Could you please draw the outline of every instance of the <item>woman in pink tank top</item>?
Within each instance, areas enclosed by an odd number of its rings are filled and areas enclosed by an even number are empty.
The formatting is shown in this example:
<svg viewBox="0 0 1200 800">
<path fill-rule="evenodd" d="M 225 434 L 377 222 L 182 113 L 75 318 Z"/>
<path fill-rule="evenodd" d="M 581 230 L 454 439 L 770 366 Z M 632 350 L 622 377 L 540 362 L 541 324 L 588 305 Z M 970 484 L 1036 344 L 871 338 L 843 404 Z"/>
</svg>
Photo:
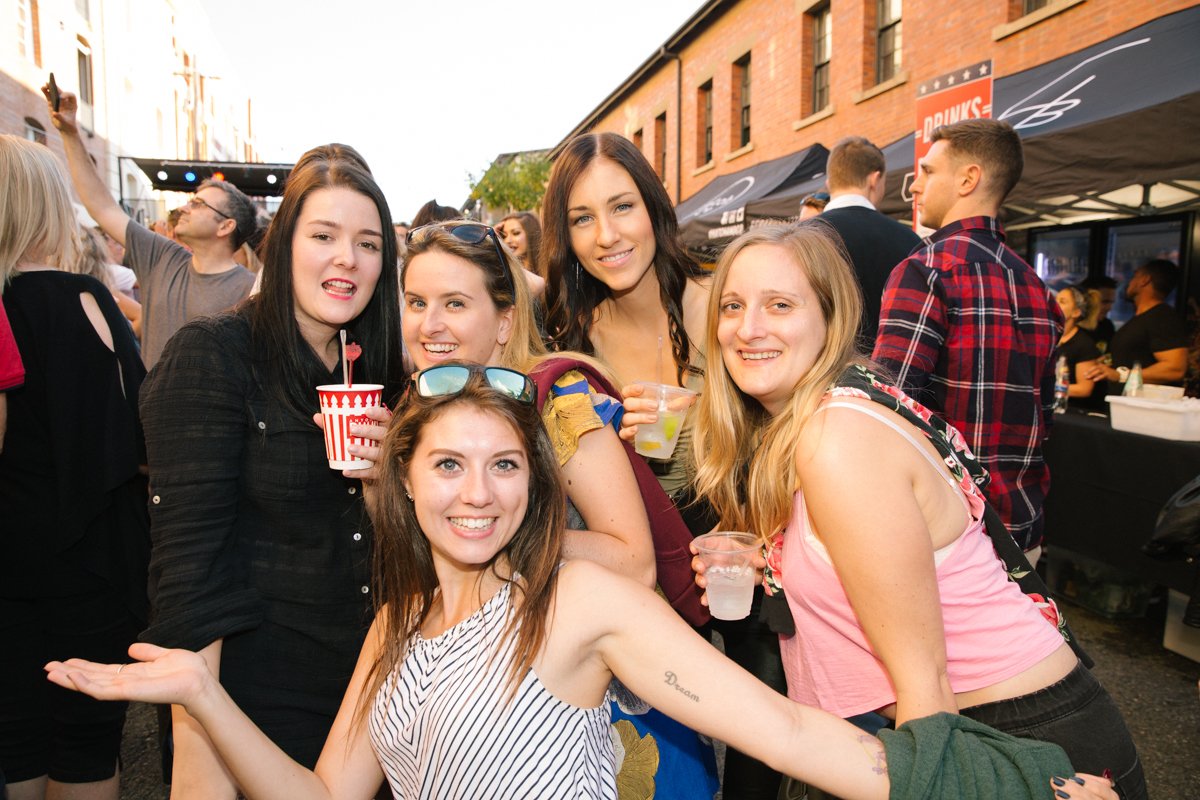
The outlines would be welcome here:
<svg viewBox="0 0 1200 800">
<path fill-rule="evenodd" d="M 709 367 L 696 421 L 697 488 L 720 514 L 723 528 L 754 531 L 783 545 L 771 552 L 768 573 L 785 595 L 796 633 L 780 637 L 791 697 L 847 717 L 874 710 L 899 724 L 940 712 L 963 713 L 1014 735 L 1057 742 L 1082 772 L 1112 772 L 1122 798 L 1145 798 L 1146 791 L 1137 755 L 1119 711 L 1056 630 L 1008 577 L 982 526 L 983 497 L 955 458 L 943 459 L 919 428 L 854 386 L 870 384 L 927 421 L 930 413 L 895 389 L 877 382 L 855 344 L 863 300 L 854 273 L 828 231 L 820 222 L 750 231 L 727 247 L 715 273 L 706 337 Z M 947 430 L 951 443 L 962 444 L 955 430 Z"/>
</svg>

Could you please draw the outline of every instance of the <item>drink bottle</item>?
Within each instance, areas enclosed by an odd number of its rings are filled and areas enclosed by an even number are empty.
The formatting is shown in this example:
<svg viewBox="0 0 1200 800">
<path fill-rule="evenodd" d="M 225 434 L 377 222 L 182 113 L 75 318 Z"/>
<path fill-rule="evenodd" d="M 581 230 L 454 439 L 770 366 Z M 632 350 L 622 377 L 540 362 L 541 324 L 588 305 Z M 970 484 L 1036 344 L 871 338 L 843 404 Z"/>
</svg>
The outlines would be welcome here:
<svg viewBox="0 0 1200 800">
<path fill-rule="evenodd" d="M 1067 410 L 1070 379 L 1066 356 L 1060 356 L 1057 361 L 1055 372 L 1053 412 L 1060 414 Z"/>
<path fill-rule="evenodd" d="M 1122 392 L 1123 396 L 1132 397 L 1137 397 L 1142 395 L 1143 382 L 1142 373 L 1142 367 L 1139 361 L 1135 361 L 1132 366 Z"/>
</svg>

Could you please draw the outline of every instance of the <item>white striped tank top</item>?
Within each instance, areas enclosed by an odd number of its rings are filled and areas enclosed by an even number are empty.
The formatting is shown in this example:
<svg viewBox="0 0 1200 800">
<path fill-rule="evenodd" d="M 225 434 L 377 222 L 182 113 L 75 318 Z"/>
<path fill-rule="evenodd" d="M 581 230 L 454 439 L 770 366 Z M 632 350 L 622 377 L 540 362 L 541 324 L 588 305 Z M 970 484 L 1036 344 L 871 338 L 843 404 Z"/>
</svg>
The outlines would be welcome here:
<svg viewBox="0 0 1200 800">
<path fill-rule="evenodd" d="M 610 735 L 610 714 L 607 702 L 596 708 L 578 708 L 553 697 L 530 668 L 512 701 L 507 703 L 509 667 L 516 639 L 502 636 L 509 611 L 511 582 L 506 584 L 472 616 L 430 640 L 415 634 L 400 668 L 387 679 L 376 697 L 369 722 L 370 738 L 395 798 L 499 798 L 616 798 L 614 755 Z"/>
</svg>

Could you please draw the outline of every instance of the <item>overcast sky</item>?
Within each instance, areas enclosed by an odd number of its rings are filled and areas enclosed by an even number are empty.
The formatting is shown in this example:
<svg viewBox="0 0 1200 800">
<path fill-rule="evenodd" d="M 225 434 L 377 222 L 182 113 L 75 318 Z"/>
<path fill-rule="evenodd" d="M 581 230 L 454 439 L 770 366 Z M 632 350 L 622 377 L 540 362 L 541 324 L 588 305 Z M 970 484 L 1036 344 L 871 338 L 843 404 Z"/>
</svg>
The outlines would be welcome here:
<svg viewBox="0 0 1200 800">
<path fill-rule="evenodd" d="M 458 207 L 469 194 L 468 172 L 479 176 L 498 153 L 554 146 L 698 9 L 701 0 L 607 0 L 601 3 L 535 1 L 498 3 L 475 0 L 439 4 L 398 0 L 200 0 L 225 51 L 254 100 L 257 141 L 264 160 L 291 162 L 310 146 L 338 140 L 358 148 L 369 162 L 397 219 L 409 219 L 428 198 Z"/>
</svg>

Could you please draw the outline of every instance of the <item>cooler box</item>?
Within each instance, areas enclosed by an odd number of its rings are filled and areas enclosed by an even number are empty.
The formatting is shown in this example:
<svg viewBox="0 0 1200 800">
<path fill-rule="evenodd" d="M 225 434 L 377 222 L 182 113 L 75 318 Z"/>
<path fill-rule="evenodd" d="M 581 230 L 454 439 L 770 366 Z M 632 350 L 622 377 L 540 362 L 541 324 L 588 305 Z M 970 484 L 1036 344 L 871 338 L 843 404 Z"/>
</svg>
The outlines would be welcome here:
<svg viewBox="0 0 1200 800">
<path fill-rule="evenodd" d="M 1108 396 L 1107 401 L 1110 405 L 1111 421 L 1113 429 L 1180 441 L 1200 441 L 1200 399 L 1190 398 L 1163 400 L 1141 397 Z"/>
</svg>

